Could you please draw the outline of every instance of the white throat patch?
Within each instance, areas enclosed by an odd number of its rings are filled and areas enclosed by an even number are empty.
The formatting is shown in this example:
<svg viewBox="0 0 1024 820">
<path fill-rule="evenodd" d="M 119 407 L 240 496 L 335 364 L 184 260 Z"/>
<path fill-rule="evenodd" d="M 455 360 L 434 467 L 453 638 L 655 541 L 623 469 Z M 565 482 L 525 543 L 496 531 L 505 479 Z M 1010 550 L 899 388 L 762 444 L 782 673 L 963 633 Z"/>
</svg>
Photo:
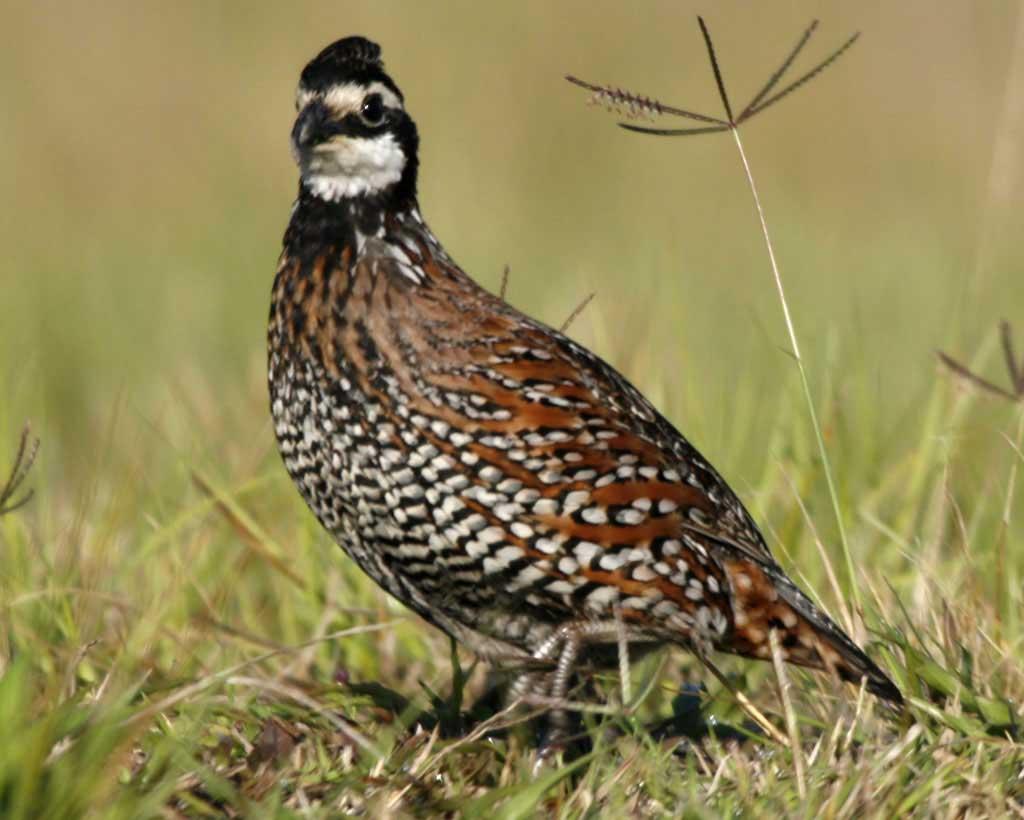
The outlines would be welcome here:
<svg viewBox="0 0 1024 820">
<path fill-rule="evenodd" d="M 406 158 L 401 147 L 392 134 L 386 133 L 376 137 L 345 137 L 325 144 L 315 149 L 303 164 L 302 175 L 303 184 L 317 197 L 330 201 L 383 191 L 400 180 L 406 164 Z"/>
</svg>

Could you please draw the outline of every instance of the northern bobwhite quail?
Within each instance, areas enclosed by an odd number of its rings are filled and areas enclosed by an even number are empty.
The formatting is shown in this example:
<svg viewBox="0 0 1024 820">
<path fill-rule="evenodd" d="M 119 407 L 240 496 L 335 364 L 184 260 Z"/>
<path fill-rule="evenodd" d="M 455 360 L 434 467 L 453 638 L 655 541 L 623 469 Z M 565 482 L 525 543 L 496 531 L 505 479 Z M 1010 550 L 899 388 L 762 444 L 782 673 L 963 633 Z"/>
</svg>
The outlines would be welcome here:
<svg viewBox="0 0 1024 820">
<path fill-rule="evenodd" d="M 711 465 L 629 381 L 593 353 L 481 288 L 449 257 L 420 214 L 416 197 L 418 134 L 399 89 L 384 70 L 379 45 L 351 36 L 329 45 L 303 69 L 291 144 L 302 177 L 273 288 L 268 337 L 271 408 L 281 456 L 305 501 L 348 555 L 388 593 L 487 660 L 518 662 L 529 668 L 517 690 L 561 699 L 577 663 L 614 659 L 619 640 L 644 647 L 673 642 L 702 654 L 713 649 L 759 659 L 770 656 L 769 631 L 775 629 L 786 661 L 839 674 L 898 704 L 900 691 L 850 638 L 788 579 L 742 504 Z"/>
</svg>

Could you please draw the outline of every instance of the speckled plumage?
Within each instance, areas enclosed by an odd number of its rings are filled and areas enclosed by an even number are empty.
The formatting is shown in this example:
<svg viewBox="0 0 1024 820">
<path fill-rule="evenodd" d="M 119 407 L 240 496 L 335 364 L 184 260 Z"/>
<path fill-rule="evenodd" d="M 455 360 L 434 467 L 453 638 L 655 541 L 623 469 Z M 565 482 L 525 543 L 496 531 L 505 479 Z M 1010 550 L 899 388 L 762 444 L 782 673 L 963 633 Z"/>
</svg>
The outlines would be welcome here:
<svg viewBox="0 0 1024 820">
<path fill-rule="evenodd" d="M 387 137 L 403 147 L 399 181 L 377 191 L 341 178 L 335 190 L 360 194 L 324 198 L 324 184 L 301 184 L 273 289 L 269 334 L 269 382 L 274 426 L 285 465 L 311 509 L 349 556 L 386 591 L 484 657 L 496 661 L 536 660 L 556 669 L 543 685 L 559 696 L 578 659 L 624 635 L 634 644 L 678 643 L 703 653 L 715 649 L 763 659 L 769 655 L 769 630 L 776 629 L 787 661 L 833 671 L 895 702 L 901 698 L 891 681 L 785 576 L 741 502 L 699 452 L 617 371 L 571 339 L 520 312 L 476 284 L 451 259 L 420 216 L 415 194 L 417 135 L 396 87 L 383 71 L 377 47 L 359 37 L 332 44 L 306 68 L 293 139 L 302 169 L 333 151 L 346 151 L 343 172 L 373 161 L 372 142 Z M 332 110 L 325 96 L 335 86 L 386 87 L 397 95 L 379 124 L 376 109 Z"/>
</svg>

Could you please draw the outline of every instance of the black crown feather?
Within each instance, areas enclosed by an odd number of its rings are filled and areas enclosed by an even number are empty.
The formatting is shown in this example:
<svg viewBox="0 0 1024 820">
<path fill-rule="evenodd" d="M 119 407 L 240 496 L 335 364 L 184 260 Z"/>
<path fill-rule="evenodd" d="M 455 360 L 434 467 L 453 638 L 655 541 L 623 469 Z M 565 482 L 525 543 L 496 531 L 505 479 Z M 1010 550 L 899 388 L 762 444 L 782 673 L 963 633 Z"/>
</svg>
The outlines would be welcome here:
<svg viewBox="0 0 1024 820">
<path fill-rule="evenodd" d="M 381 55 L 381 47 L 376 43 L 361 36 L 350 36 L 336 41 L 325 48 L 312 60 L 306 66 L 301 75 L 301 86 L 310 90 L 322 90 L 332 85 L 346 81 L 363 82 L 377 80 L 385 80 L 389 86 L 393 85 L 384 72 L 384 65 Z"/>
</svg>

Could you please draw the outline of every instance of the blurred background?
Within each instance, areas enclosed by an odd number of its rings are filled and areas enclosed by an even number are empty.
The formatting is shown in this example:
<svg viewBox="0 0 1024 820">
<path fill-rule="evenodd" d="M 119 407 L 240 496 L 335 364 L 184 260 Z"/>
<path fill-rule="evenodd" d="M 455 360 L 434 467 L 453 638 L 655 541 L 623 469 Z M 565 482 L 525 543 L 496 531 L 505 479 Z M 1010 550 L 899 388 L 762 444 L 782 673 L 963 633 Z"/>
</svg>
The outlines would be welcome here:
<svg viewBox="0 0 1024 820">
<path fill-rule="evenodd" d="M 9 448 L 25 418 L 45 441 L 36 482 L 47 496 L 36 516 L 95 497 L 143 500 L 123 507 L 128 541 L 140 515 L 161 519 L 161 501 L 181 496 L 197 464 L 230 482 L 269 480 L 303 514 L 278 464 L 266 408 L 264 366 L 269 290 L 297 179 L 288 147 L 297 75 L 307 60 L 336 37 L 359 32 L 378 41 L 422 134 L 421 206 L 451 254 L 483 285 L 497 290 L 503 266 L 511 266 L 510 302 L 556 326 L 587 293 L 597 294 L 571 332 L 625 372 L 708 454 L 761 516 L 772 513 L 762 480 L 785 458 L 816 460 L 779 431 L 810 429 L 761 235 L 733 142 L 727 135 L 661 140 L 624 132 L 563 75 L 620 85 L 688 109 L 721 112 L 695 16 L 704 12 L 737 110 L 762 86 L 812 17 L 823 23 L 794 70 L 809 67 L 858 29 L 862 40 L 822 77 L 745 127 L 743 136 L 764 203 L 816 397 L 821 404 L 844 498 L 868 486 L 918 438 L 937 382 L 951 382 L 936 366 L 935 349 L 950 350 L 1002 381 L 995 330 L 999 318 L 1024 320 L 1024 248 L 1021 244 L 1024 34 L 1020 3 L 860 3 L 818 2 L 693 4 L 685 2 L 335 3 L 10 3 L 0 14 L 0 179 L 0 239 L 5 252 L 0 272 L 0 447 Z M 956 427 L 929 426 L 963 457 L 955 480 L 985 491 L 989 451 L 1005 452 L 1005 408 L 982 401 L 979 412 Z"/>
</svg>

